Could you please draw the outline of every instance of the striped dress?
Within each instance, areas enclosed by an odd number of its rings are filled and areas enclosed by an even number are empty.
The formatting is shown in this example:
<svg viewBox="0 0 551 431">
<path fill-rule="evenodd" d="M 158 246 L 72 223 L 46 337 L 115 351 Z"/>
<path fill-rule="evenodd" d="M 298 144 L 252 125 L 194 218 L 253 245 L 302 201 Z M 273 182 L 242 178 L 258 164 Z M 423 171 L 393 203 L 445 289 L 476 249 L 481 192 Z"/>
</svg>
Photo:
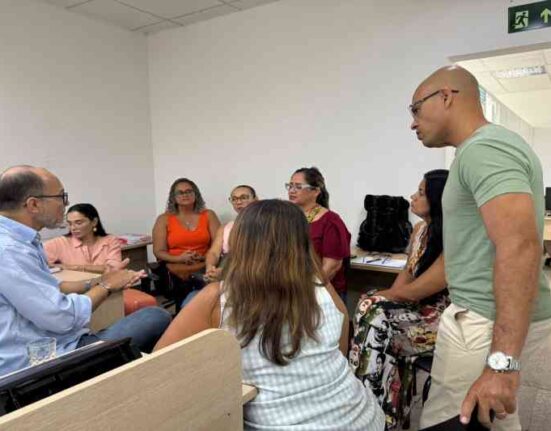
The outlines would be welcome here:
<svg viewBox="0 0 551 431">
<path fill-rule="evenodd" d="M 301 351 L 285 366 L 279 366 L 271 362 L 261 354 L 258 334 L 249 345 L 241 350 L 243 382 L 255 386 L 259 391 L 258 396 L 244 406 L 245 428 L 251 430 L 291 430 L 334 431 L 338 430 L 379 431 L 384 429 L 384 416 L 370 389 L 366 388 L 352 373 L 345 358 L 339 350 L 339 341 L 343 325 L 343 315 L 337 308 L 325 287 L 316 287 L 316 294 L 322 313 L 322 319 L 317 333 L 319 342 L 307 338 L 302 344 Z M 235 334 L 236 330 L 227 325 L 228 310 L 224 293 L 221 297 L 222 314 L 221 327 Z"/>
</svg>

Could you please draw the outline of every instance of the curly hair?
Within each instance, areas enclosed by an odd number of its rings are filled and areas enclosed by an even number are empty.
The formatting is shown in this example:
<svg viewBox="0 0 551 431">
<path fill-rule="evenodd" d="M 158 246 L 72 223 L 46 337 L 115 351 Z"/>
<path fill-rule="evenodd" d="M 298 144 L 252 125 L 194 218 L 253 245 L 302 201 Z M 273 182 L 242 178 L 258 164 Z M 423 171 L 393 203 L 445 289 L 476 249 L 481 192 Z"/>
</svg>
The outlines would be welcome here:
<svg viewBox="0 0 551 431">
<path fill-rule="evenodd" d="M 166 207 L 166 211 L 170 213 L 177 214 L 178 210 L 175 199 L 175 191 L 177 186 L 182 183 L 186 183 L 190 185 L 194 193 L 195 199 L 193 210 L 197 213 L 201 211 L 205 208 L 205 202 L 201 194 L 199 189 L 196 184 L 192 181 L 186 178 L 179 178 L 174 181 L 170 188 Z"/>
</svg>

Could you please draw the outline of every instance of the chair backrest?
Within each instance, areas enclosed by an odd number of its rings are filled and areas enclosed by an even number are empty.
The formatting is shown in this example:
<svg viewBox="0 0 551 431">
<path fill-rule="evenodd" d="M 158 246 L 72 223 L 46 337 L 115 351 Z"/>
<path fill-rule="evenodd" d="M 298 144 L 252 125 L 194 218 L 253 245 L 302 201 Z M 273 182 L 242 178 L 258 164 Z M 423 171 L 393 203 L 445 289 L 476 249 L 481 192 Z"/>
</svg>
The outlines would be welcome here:
<svg viewBox="0 0 551 431">
<path fill-rule="evenodd" d="M 225 431 L 242 430 L 243 424 L 242 407 L 241 365 L 239 344 L 231 334 L 219 329 L 208 330 L 161 350 L 4 416 L 0 418 L 0 431 L 39 430 L 45 431 L 72 430 L 102 430 L 130 429 L 138 431 L 191 430 Z"/>
</svg>

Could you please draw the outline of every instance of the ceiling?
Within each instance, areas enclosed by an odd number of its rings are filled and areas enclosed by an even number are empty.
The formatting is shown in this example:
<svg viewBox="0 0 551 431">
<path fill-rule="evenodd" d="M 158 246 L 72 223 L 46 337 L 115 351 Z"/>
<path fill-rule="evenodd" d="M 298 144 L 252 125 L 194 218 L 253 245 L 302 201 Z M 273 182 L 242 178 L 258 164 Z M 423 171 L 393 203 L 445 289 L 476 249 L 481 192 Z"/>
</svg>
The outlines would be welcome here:
<svg viewBox="0 0 551 431">
<path fill-rule="evenodd" d="M 278 0 L 34 0 L 62 7 L 70 11 L 109 22 L 125 29 L 147 34 L 166 29 L 185 26 L 217 17 L 237 12 L 273 2 Z"/>
<path fill-rule="evenodd" d="M 551 49 L 545 49 L 513 54 L 463 61 L 457 63 L 475 75 L 481 86 L 517 115 L 533 127 L 551 127 Z M 545 65 L 547 73 L 542 75 L 513 78 L 496 78 L 495 73 L 502 70 Z"/>
</svg>

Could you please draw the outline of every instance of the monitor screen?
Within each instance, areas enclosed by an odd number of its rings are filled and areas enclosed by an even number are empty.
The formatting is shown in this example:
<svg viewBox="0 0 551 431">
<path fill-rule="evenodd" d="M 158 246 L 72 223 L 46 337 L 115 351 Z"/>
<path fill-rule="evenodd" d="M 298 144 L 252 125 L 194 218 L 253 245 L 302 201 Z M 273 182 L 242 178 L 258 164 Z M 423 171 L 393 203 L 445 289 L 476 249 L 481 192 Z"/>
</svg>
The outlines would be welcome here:
<svg viewBox="0 0 551 431">
<path fill-rule="evenodd" d="M 26 368 L 0 378 L 0 416 L 8 413 L 47 397 L 132 361 L 141 357 L 141 353 L 130 344 L 130 337 L 120 340 L 94 343 L 63 355 L 57 358 L 32 367 Z"/>
</svg>

